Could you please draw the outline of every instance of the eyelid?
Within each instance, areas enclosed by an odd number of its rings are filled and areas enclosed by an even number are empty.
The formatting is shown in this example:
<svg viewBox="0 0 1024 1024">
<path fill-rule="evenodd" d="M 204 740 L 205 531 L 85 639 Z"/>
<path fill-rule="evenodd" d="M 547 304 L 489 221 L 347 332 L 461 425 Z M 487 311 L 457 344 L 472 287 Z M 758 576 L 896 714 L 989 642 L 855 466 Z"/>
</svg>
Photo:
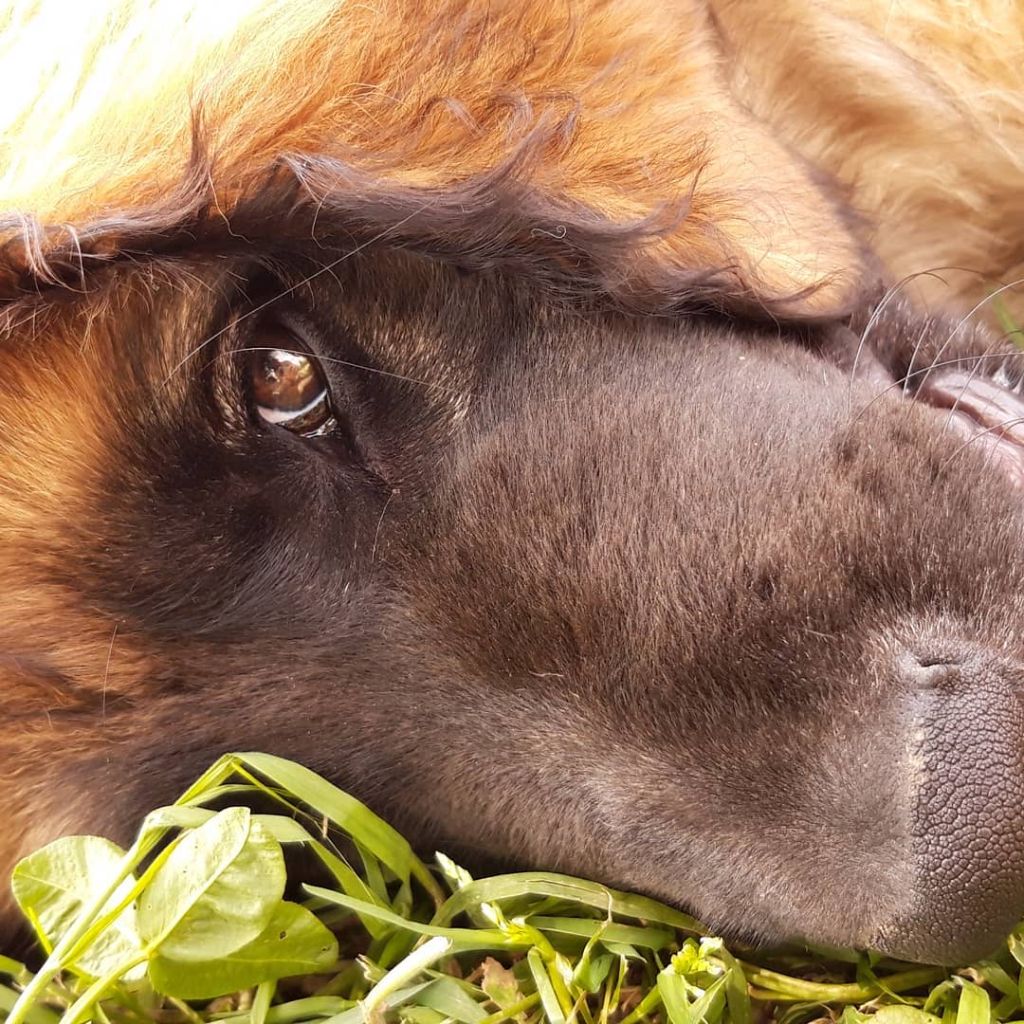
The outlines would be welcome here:
<svg viewBox="0 0 1024 1024">
<path fill-rule="evenodd" d="M 308 318 L 299 310 L 283 301 L 262 308 L 256 315 L 257 321 L 253 329 L 266 320 L 273 320 L 283 326 L 300 344 L 289 350 L 317 360 L 321 359 L 323 346 L 320 335 Z"/>
<path fill-rule="evenodd" d="M 297 420 L 310 413 L 320 404 L 323 398 L 323 391 L 317 397 L 305 406 L 297 410 L 280 411 L 263 405 L 257 405 L 260 415 L 268 424 L 285 424 Z"/>
</svg>

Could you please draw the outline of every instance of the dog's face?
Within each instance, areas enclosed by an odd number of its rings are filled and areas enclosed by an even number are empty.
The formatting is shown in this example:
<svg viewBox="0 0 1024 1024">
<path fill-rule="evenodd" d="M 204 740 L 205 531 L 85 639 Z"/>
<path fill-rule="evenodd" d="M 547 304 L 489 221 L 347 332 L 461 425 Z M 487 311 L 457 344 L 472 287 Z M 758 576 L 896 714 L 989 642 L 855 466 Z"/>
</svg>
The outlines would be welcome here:
<svg viewBox="0 0 1024 1024">
<path fill-rule="evenodd" d="M 987 952 L 1024 911 L 1024 645 L 1020 635 L 1023 448 L 1017 443 L 1019 361 L 985 334 L 889 300 L 860 314 L 777 305 L 770 327 L 754 321 L 712 279 L 690 279 L 704 312 L 626 313 L 606 300 L 611 287 L 569 294 L 542 238 L 513 231 L 509 259 L 433 224 L 424 244 L 378 195 L 339 190 L 333 208 L 260 194 L 218 235 L 216 217 L 142 251 L 120 241 L 79 289 L 56 284 L 10 297 L 3 311 L 0 393 L 0 678 L 7 701 L 0 733 L 0 771 L 13 784 L 0 865 L 62 831 L 102 831 L 124 838 L 145 808 L 170 799 L 223 750 L 260 749 L 299 759 L 347 787 L 426 846 L 593 876 L 691 907 L 714 928 L 764 941 L 797 936 L 943 961 Z M 581 280 L 601 262 L 597 237 L 574 265 Z"/>
<path fill-rule="evenodd" d="M 1023 762 L 1019 684 L 1021 496 L 995 454 L 945 428 L 949 414 L 906 400 L 867 345 L 852 376 L 859 336 L 843 329 L 771 331 L 712 317 L 656 320 L 559 307 L 498 274 L 468 274 L 401 252 L 365 251 L 323 273 L 295 258 L 271 276 L 252 262 L 207 260 L 109 273 L 92 296 L 28 303 L 5 337 L 1 668 L 8 697 L 2 756 L 23 800 L 14 832 L 104 829 L 125 837 L 148 804 L 170 799 L 224 749 L 253 747 L 296 757 L 344 784 L 427 844 L 591 875 L 692 906 L 715 927 L 770 940 L 798 934 L 938 959 L 985 951 L 1020 913 Z M 875 322 L 893 372 L 925 331 L 926 368 L 950 334 L 945 322 Z M 990 377 L 982 360 L 963 400 L 970 406 Z M 956 337 L 945 356 L 977 352 L 981 340 Z M 1016 411 L 1016 393 L 988 384 Z"/>
</svg>

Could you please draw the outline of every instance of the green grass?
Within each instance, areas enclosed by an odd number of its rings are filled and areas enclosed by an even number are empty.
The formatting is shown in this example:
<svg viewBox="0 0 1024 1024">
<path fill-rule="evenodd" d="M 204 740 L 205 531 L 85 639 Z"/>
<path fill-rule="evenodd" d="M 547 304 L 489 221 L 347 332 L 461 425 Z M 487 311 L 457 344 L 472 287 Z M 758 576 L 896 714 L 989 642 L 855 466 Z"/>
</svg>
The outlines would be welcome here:
<svg viewBox="0 0 1024 1024">
<path fill-rule="evenodd" d="M 1003 332 L 1004 338 L 1020 348 L 1024 348 L 1024 331 L 1009 310 L 1001 294 L 996 294 L 992 301 L 992 306 L 995 317 Z"/>
<path fill-rule="evenodd" d="M 1024 1019 L 1024 933 L 1015 933 L 995 958 L 956 971 L 904 964 L 850 951 L 793 949 L 761 951 L 726 946 L 680 910 L 588 881 L 539 871 L 474 879 L 441 854 L 429 868 L 398 833 L 357 801 L 299 765 L 264 754 L 223 757 L 172 806 L 152 811 L 128 852 L 94 836 L 59 840 L 21 862 L 14 874 L 15 894 L 40 937 L 47 959 L 37 973 L 0 956 L 0 1018 L 11 1024 L 144 1024 L 291 1024 L 295 1022 L 437 1024 L 637 1024 L 644 1020 L 680 1024 L 752 1024 L 773 1018 L 790 1024 L 819 1019 L 858 1024 L 874 1016 L 880 1024 L 973 1024 Z M 286 898 L 285 849 L 303 847 L 322 868 L 321 885 L 306 884 L 293 872 Z M 276 813 L 251 813 L 258 803 Z"/>
</svg>

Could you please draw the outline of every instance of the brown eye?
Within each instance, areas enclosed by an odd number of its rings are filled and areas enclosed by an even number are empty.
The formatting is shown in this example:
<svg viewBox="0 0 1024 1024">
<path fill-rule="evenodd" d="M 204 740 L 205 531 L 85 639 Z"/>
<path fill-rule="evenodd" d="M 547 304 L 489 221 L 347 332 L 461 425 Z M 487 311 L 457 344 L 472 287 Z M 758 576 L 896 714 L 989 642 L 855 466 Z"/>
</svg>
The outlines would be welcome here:
<svg viewBox="0 0 1024 1024">
<path fill-rule="evenodd" d="M 252 352 L 249 367 L 249 384 L 255 416 L 268 425 L 280 426 L 307 437 L 324 433 L 335 423 L 327 381 L 318 363 L 310 355 L 282 349 L 265 349 Z"/>
</svg>

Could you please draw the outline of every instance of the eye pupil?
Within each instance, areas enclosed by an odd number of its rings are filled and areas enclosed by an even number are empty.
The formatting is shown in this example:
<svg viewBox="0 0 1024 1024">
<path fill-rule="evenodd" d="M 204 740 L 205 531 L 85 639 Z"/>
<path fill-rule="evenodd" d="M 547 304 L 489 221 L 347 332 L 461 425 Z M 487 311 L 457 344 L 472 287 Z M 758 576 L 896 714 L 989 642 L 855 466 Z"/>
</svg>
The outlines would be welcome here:
<svg viewBox="0 0 1024 1024">
<path fill-rule="evenodd" d="M 308 435 L 324 431 L 329 427 L 333 419 L 329 392 L 323 372 L 314 359 L 302 353 L 283 349 L 266 349 L 252 352 L 249 376 L 254 409 L 258 418 L 268 425 L 282 426 L 296 433 Z"/>
</svg>

